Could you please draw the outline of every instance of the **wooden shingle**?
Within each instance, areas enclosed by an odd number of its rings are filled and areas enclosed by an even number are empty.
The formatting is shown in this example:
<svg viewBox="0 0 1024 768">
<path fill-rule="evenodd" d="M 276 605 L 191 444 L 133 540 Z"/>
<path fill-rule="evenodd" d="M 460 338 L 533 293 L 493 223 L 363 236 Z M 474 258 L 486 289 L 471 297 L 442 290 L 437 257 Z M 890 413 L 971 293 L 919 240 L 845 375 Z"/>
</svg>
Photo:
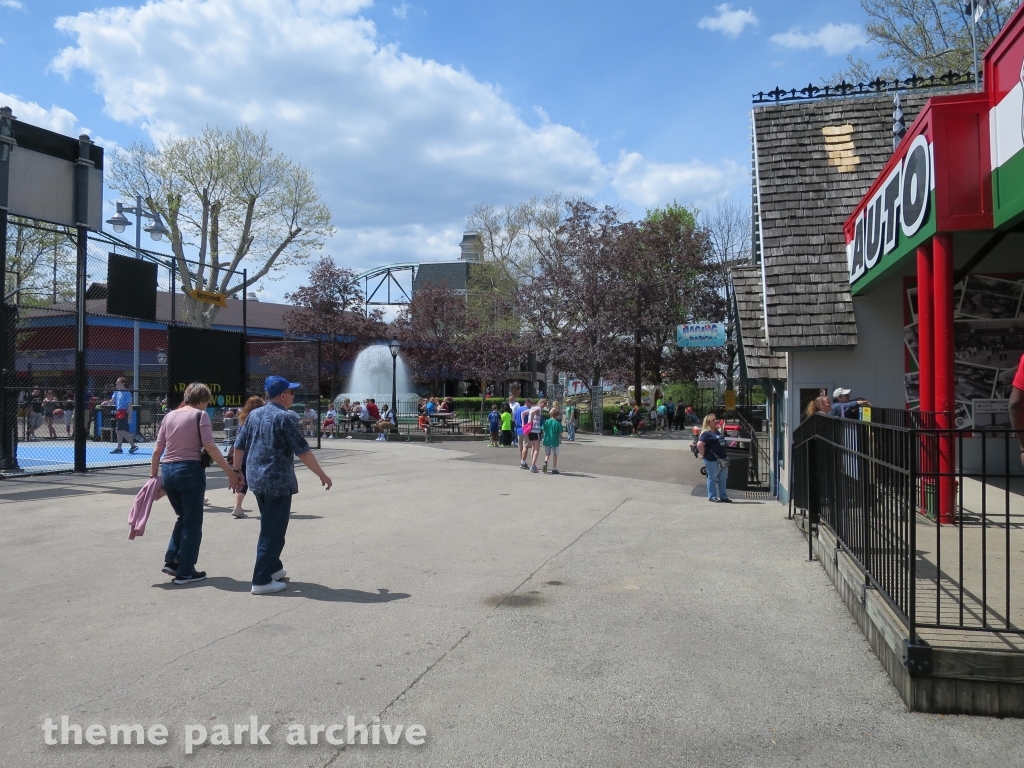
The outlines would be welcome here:
<svg viewBox="0 0 1024 768">
<path fill-rule="evenodd" d="M 858 339 L 850 290 L 843 224 L 892 154 L 892 94 L 756 106 L 753 118 L 757 165 L 758 199 L 767 335 L 771 350 L 856 346 Z M 933 90 L 900 95 L 907 125 L 911 123 L 927 99 L 942 92 Z"/>
</svg>

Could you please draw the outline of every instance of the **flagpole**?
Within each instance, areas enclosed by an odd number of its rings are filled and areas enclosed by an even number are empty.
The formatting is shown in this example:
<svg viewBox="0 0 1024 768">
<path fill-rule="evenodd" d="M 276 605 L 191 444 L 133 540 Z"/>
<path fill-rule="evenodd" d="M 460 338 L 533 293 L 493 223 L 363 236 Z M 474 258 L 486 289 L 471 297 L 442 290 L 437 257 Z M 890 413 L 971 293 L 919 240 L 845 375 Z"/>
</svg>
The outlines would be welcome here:
<svg viewBox="0 0 1024 768">
<path fill-rule="evenodd" d="M 971 17 L 971 30 L 973 58 L 973 75 L 975 83 L 975 91 L 980 93 L 980 86 L 979 67 L 977 43 L 976 27 L 978 15 L 978 0 L 974 0 L 969 6 L 972 10 Z"/>
</svg>

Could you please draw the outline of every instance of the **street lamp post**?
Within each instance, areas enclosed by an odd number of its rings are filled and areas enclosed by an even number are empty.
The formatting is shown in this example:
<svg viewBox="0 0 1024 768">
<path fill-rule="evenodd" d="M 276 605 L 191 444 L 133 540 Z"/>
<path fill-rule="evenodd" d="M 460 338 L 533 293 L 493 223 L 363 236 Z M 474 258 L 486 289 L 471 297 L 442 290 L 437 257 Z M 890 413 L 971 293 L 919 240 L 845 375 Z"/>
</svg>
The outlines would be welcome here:
<svg viewBox="0 0 1024 768">
<path fill-rule="evenodd" d="M 162 222 L 159 213 L 149 211 L 143 207 L 141 194 L 136 194 L 135 207 L 126 207 L 120 202 L 116 203 L 116 214 L 106 222 L 111 225 L 115 233 L 123 233 L 127 226 L 131 226 L 131 221 L 123 214 L 128 213 L 135 215 L 135 237 L 136 257 L 141 259 L 141 252 L 142 216 L 151 219 L 153 223 L 145 228 L 155 242 L 170 234 Z M 138 405 L 139 389 L 140 325 L 138 319 L 133 322 L 133 403 Z"/>
<path fill-rule="evenodd" d="M 392 403 L 391 404 L 392 410 L 395 415 L 395 422 L 397 427 L 398 417 L 397 386 L 397 359 L 401 345 L 395 336 L 388 345 L 393 359 Z"/>
</svg>

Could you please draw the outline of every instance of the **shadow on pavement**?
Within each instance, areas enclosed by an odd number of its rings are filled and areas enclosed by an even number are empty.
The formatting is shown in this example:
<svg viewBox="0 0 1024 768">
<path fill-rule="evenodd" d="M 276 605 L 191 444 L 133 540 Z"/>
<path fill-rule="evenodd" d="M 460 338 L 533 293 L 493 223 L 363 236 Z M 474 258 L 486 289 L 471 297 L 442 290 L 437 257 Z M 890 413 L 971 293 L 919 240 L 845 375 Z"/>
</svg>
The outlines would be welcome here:
<svg viewBox="0 0 1024 768">
<path fill-rule="evenodd" d="M 288 581 L 289 589 L 269 596 L 275 597 L 301 597 L 313 600 L 330 602 L 365 603 L 383 603 L 410 598 L 410 593 L 392 592 L 387 589 L 379 588 L 376 593 L 350 589 L 333 589 L 319 584 L 294 581 Z M 155 588 L 166 590 L 198 589 L 210 587 L 223 591 L 239 593 L 250 593 L 251 583 L 227 577 L 210 577 L 193 585 L 176 585 L 168 581 L 151 585 Z"/>
</svg>

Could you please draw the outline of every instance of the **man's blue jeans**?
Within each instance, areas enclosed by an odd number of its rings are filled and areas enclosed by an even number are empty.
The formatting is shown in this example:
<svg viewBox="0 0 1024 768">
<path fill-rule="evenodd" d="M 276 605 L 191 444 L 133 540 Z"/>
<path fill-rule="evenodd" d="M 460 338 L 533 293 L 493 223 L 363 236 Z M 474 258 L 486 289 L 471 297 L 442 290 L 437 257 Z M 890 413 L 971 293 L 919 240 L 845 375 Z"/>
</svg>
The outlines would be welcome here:
<svg viewBox="0 0 1024 768">
<path fill-rule="evenodd" d="M 254 493 L 261 515 L 261 527 L 257 545 L 256 560 L 252 581 L 253 585 L 266 585 L 272 581 L 272 575 L 283 567 L 280 556 L 285 544 L 285 537 L 290 517 L 292 496 L 270 496 L 258 492 Z"/>
<path fill-rule="evenodd" d="M 206 487 L 206 473 L 199 460 L 161 464 L 161 479 L 168 498 L 177 516 L 165 557 L 165 564 L 175 568 L 178 577 L 188 577 L 194 572 L 202 539 L 203 503 Z"/>
<path fill-rule="evenodd" d="M 703 459 L 707 472 L 707 489 L 709 498 L 728 499 L 726 487 L 728 472 L 728 466 L 716 460 Z"/>
</svg>

